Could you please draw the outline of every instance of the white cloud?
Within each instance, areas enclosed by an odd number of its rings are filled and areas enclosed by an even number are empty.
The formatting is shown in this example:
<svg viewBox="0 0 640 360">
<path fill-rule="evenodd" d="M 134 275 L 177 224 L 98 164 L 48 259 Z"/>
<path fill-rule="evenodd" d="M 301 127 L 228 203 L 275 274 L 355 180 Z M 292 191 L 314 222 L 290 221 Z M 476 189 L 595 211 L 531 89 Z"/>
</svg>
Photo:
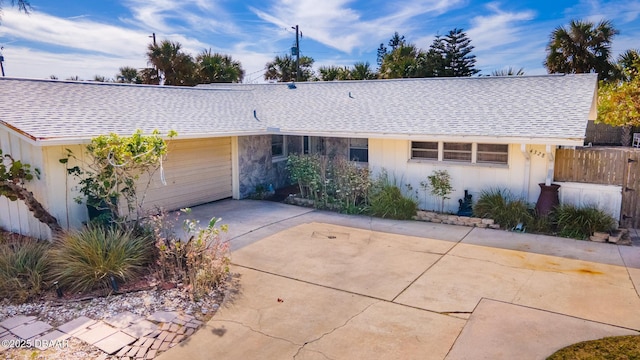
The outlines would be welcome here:
<svg viewBox="0 0 640 360">
<path fill-rule="evenodd" d="M 467 33 L 473 41 L 473 45 L 479 50 L 489 50 L 498 47 L 503 47 L 519 40 L 526 31 L 527 22 L 531 20 L 535 17 L 535 12 L 528 10 L 517 12 L 510 12 L 502 11 L 495 2 L 486 5 L 487 9 L 493 13 L 488 15 L 477 16 L 471 19 L 471 26 Z"/>
<path fill-rule="evenodd" d="M 112 25 L 94 22 L 83 18 L 67 19 L 51 16 L 47 14 L 34 12 L 27 16 L 12 9 L 4 9 L 2 26 L 0 26 L 0 36 L 25 40 L 39 43 L 52 44 L 60 48 L 65 47 L 80 50 L 98 52 L 108 54 L 118 54 L 122 56 L 139 55 L 144 53 L 149 42 L 148 33 L 138 30 L 128 29 Z"/>
<path fill-rule="evenodd" d="M 79 54 L 75 53 L 56 54 L 19 47 L 11 47 L 3 50 L 5 60 L 4 65 L 6 76 L 13 77 L 42 78 L 49 78 L 52 74 L 63 80 L 76 75 L 81 79 L 90 80 L 97 74 L 111 79 L 117 74 L 121 66 L 131 66 L 137 68 L 141 68 L 146 66 L 144 59 L 137 57 L 117 57 L 102 55 Z"/>
<path fill-rule="evenodd" d="M 303 33 L 308 37 L 324 45 L 350 54 L 356 48 L 370 48 L 378 43 L 381 37 L 387 37 L 395 31 L 403 32 L 411 28 L 410 20 L 421 15 L 428 14 L 436 16 L 460 4 L 463 0 L 418 0 L 399 2 L 393 2 L 393 10 L 365 20 L 364 14 L 348 5 L 354 1 L 348 0 L 328 0 L 321 2 L 314 0 L 276 0 L 268 10 L 251 8 L 257 16 L 266 21 L 280 27 L 287 27 L 293 24 L 304 24 Z"/>
<path fill-rule="evenodd" d="M 161 33 L 169 34 L 178 31 L 188 32 L 193 31 L 204 30 L 211 32 L 238 33 L 240 29 L 227 19 L 231 18 L 223 8 L 217 5 L 214 1 L 206 0 L 183 0 L 179 1 L 163 0 L 126 0 L 125 5 L 129 7 L 133 15 L 133 19 L 125 18 L 120 20 L 131 25 L 148 29 Z"/>
</svg>

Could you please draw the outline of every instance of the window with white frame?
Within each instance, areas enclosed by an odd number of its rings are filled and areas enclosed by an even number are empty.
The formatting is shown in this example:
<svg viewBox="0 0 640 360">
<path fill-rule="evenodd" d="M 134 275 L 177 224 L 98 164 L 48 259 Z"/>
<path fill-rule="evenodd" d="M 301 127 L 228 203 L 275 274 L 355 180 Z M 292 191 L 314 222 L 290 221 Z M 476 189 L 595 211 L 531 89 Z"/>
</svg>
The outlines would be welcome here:
<svg viewBox="0 0 640 360">
<path fill-rule="evenodd" d="M 349 146 L 349 160 L 358 162 L 362 162 L 364 163 L 368 162 L 368 138 L 351 138 Z"/>
<path fill-rule="evenodd" d="M 287 155 L 286 136 L 282 135 L 271 135 L 271 151 L 272 159 L 279 160 L 285 158 Z"/>
<path fill-rule="evenodd" d="M 447 142 L 437 143 L 439 142 L 433 142 L 411 141 L 411 159 L 418 160 L 428 160 L 437 161 L 441 159 L 446 162 L 457 162 L 487 164 L 491 164 L 508 165 L 508 154 L 509 144 L 491 144 Z"/>
<path fill-rule="evenodd" d="M 414 159 L 423 159 L 438 160 L 438 142 L 425 142 L 413 141 L 411 147 L 411 157 Z"/>
</svg>

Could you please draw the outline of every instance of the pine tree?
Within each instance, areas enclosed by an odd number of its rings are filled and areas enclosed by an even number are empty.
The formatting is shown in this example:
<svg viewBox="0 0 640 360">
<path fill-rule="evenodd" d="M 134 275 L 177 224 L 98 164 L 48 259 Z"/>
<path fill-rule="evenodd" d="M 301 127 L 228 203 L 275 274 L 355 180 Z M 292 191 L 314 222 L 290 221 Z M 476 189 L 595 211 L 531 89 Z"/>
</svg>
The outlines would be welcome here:
<svg viewBox="0 0 640 360">
<path fill-rule="evenodd" d="M 454 28 L 444 38 L 440 38 L 444 51 L 443 55 L 444 65 L 442 76 L 455 77 L 459 77 L 472 76 L 480 71 L 474 68 L 476 62 L 475 55 L 471 55 L 471 51 L 475 48 L 471 45 L 471 41 L 467 36 L 465 32 L 461 29 Z"/>
</svg>

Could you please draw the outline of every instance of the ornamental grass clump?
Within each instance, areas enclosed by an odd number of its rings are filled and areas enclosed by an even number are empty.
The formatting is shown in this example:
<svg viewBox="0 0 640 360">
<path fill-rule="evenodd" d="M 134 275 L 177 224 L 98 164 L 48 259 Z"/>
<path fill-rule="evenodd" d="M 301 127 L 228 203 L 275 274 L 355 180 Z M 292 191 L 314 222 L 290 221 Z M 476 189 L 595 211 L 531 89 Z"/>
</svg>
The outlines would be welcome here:
<svg viewBox="0 0 640 360">
<path fill-rule="evenodd" d="M 49 243 L 27 238 L 10 239 L 0 234 L 0 298 L 4 298 L 17 303 L 22 303 L 32 299 L 40 295 L 44 288 L 44 277 L 48 267 L 47 255 L 48 256 Z"/>
<path fill-rule="evenodd" d="M 583 207 L 568 204 L 564 204 L 557 207 L 553 210 L 553 216 L 555 220 L 559 236 L 573 238 L 582 240 L 587 238 L 595 232 L 608 232 L 616 227 L 616 221 L 610 215 L 599 209 L 595 206 L 591 205 Z"/>
<path fill-rule="evenodd" d="M 516 197 L 507 189 L 494 188 L 482 191 L 473 209 L 474 216 L 484 218 L 488 218 L 492 219 L 504 229 L 511 229 L 521 223 L 526 226 L 532 224 L 534 217 L 530 208 L 526 201 Z"/>
<path fill-rule="evenodd" d="M 153 248 L 153 241 L 149 236 L 137 234 L 134 230 L 117 226 L 90 225 L 80 230 L 68 232 L 55 238 L 50 254 L 50 264 L 52 268 L 50 275 L 51 281 L 57 281 L 60 287 L 72 292 L 86 292 L 96 289 L 107 289 L 112 286 L 113 281 L 121 283 L 134 279 L 145 272 L 152 260 Z"/>
<path fill-rule="evenodd" d="M 369 200 L 369 213 L 373 216 L 401 220 L 407 220 L 415 216 L 418 208 L 417 202 L 415 199 L 405 196 L 399 186 L 390 180 L 386 171 L 383 171 L 373 183 Z"/>
</svg>

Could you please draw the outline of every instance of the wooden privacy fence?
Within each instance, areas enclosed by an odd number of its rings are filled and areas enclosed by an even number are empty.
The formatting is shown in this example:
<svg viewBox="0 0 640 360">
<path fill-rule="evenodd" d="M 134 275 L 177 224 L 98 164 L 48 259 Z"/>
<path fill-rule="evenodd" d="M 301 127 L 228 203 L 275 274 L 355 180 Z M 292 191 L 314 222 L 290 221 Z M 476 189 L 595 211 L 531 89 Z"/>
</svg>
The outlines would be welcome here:
<svg viewBox="0 0 640 360">
<path fill-rule="evenodd" d="M 619 148 L 603 147 L 590 147 L 586 148 L 566 149 L 557 149 L 556 154 L 554 180 L 608 185 L 622 186 L 622 200 L 620 221 L 622 226 L 636 228 L 640 227 L 640 200 L 640 149 L 623 147 Z"/>
</svg>

